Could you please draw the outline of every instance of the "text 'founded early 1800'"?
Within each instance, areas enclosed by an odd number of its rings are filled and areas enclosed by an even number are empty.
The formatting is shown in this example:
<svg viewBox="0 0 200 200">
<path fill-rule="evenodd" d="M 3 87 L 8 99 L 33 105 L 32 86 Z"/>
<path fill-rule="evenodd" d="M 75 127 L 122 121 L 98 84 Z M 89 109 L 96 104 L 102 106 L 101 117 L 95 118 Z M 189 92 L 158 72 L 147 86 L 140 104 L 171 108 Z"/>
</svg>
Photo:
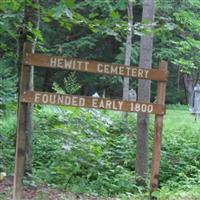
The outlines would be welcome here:
<svg viewBox="0 0 200 200">
<path fill-rule="evenodd" d="M 100 98 L 88 97 L 84 96 L 68 95 L 57 94 L 44 92 L 35 92 L 31 91 L 29 92 L 25 92 L 21 97 L 21 101 L 24 102 L 29 102 L 43 104 L 62 105 L 80 107 L 90 108 L 101 109 L 107 109 L 119 111 L 136 112 L 140 112 L 153 114 L 164 114 L 165 110 L 163 106 L 157 104 L 145 103 L 138 102 L 132 101 L 124 101 L 116 99 Z"/>
</svg>

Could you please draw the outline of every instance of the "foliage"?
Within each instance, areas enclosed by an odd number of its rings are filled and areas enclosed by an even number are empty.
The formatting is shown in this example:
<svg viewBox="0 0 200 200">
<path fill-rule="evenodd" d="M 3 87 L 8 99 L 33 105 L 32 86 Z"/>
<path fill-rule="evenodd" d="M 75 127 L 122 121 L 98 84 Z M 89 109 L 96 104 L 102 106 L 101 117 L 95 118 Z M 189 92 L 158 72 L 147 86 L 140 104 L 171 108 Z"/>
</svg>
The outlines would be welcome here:
<svg viewBox="0 0 200 200">
<path fill-rule="evenodd" d="M 36 129 L 34 141 L 34 145 L 37 149 L 34 149 L 35 160 L 34 165 L 35 170 L 34 173 L 36 180 L 43 183 L 43 177 L 46 177 L 46 181 L 54 187 L 70 188 L 73 192 L 87 192 L 106 195 L 132 190 L 131 183 L 129 188 L 127 186 L 129 182 L 134 183 L 134 174 L 128 169 L 132 169 L 134 165 L 131 161 L 131 156 L 130 151 L 132 145 L 128 137 L 121 136 L 117 134 L 116 124 L 113 124 L 112 120 L 102 115 L 101 112 L 93 110 L 78 109 L 71 108 L 67 110 L 63 109 L 55 108 L 53 113 L 51 107 L 45 107 L 38 111 L 39 121 L 38 127 L 42 128 L 46 125 L 45 133 L 41 134 L 42 130 Z M 44 166 L 44 160 L 48 160 L 48 162 Z M 115 131 L 112 132 L 112 127 L 115 127 Z M 43 141 L 46 143 L 41 143 Z"/>
<path fill-rule="evenodd" d="M 147 199 L 148 193 L 144 192 L 142 188 L 138 188 L 135 183 L 134 161 L 136 143 L 135 138 L 136 114 L 129 115 L 129 123 L 128 132 L 123 122 L 121 112 L 108 111 L 104 112 L 95 110 L 47 106 L 36 106 L 35 119 L 35 130 L 33 136 L 33 151 L 34 155 L 33 170 L 33 180 L 31 184 L 42 185 L 47 184 L 52 187 L 62 189 L 66 189 L 74 192 L 89 193 L 93 195 L 114 196 L 119 196 L 119 199 Z M 153 195 L 163 199 L 173 199 L 175 195 L 177 199 L 186 196 L 198 198 L 198 186 L 200 179 L 199 166 L 200 154 L 198 149 L 200 140 L 199 136 L 200 126 L 188 112 L 186 107 L 170 105 L 164 123 L 163 145 L 161 161 L 160 182 L 161 189 Z M 5 116 L 1 123 L 0 136 L 1 134 L 1 148 L 0 155 L 2 162 L 1 170 L 5 171 L 8 174 L 12 173 L 14 160 L 14 134 L 16 127 L 15 123 L 16 119 L 12 112 Z M 150 143 L 152 149 L 153 129 L 153 123 L 151 123 L 150 130 Z M 190 190 L 194 191 L 193 195 Z"/>
<path fill-rule="evenodd" d="M 16 115 L 15 113 L 16 107 L 11 104 L 9 105 L 7 105 L 6 108 L 9 109 L 9 112 L 4 113 L 3 116 L 0 117 L 0 161 L 1 159 L 0 166 L 0 172 L 5 172 L 6 170 L 7 174 L 9 174 L 13 173 L 14 163 L 15 149 L 16 123 Z"/>
<path fill-rule="evenodd" d="M 9 63 L 5 60 L 1 60 L 0 63 L 0 117 L 6 109 L 6 104 L 10 103 L 11 102 L 16 100 L 16 91 L 17 79 L 16 75 L 14 75 L 12 74 L 12 70 L 9 66 Z"/>
<path fill-rule="evenodd" d="M 39 31 L 34 30 L 31 23 L 23 24 L 23 12 L 25 4 L 21 1 L 12 0 L 12 3 L 6 1 L 0 5 L 1 12 L 0 31 L 1 37 L 0 54 L 10 63 L 9 66 L 11 72 L 11 76 L 15 77 L 17 73 L 17 63 L 12 61 L 17 60 L 16 53 L 18 48 L 17 41 L 21 28 L 26 26 L 38 39 L 37 51 L 43 51 L 48 52 L 54 55 L 62 55 L 72 57 L 78 57 L 83 59 L 100 60 L 110 62 L 124 63 L 124 43 L 126 39 L 127 28 L 126 9 L 126 1 L 94 1 L 88 0 L 75 2 L 74 0 L 70 0 L 55 2 L 51 2 L 41 1 L 41 23 Z M 199 63 L 199 36 L 198 32 L 199 28 L 199 5 L 198 0 L 188 1 L 184 1 L 180 4 L 176 1 L 164 1 L 156 0 L 156 17 L 153 31 L 154 33 L 154 49 L 153 58 L 154 66 L 158 65 L 158 62 L 163 59 L 169 61 L 170 76 L 167 103 L 185 103 L 185 98 L 182 77 L 183 72 L 189 74 L 193 80 L 198 79 Z M 87 90 L 94 90 L 101 94 L 106 89 L 106 96 L 115 96 L 120 98 L 122 91 L 122 82 L 121 77 L 99 76 L 93 76 L 77 72 L 76 74 L 81 86 L 79 93 L 83 94 L 94 93 Z M 133 1 L 134 11 L 133 37 L 132 60 L 132 65 L 138 65 L 139 47 L 139 37 L 144 31 L 143 26 L 140 22 L 141 18 L 141 1 Z M 62 72 L 52 72 L 50 79 L 55 78 L 55 79 L 48 88 L 51 88 L 54 81 L 64 88 L 64 82 L 60 83 L 60 77 L 64 78 Z M 39 73 L 36 73 L 35 85 L 39 86 L 39 89 L 45 90 L 44 86 L 41 82 L 45 76 L 39 77 Z M 132 86 L 137 87 L 137 83 L 131 80 Z M 152 86 L 152 96 L 155 92 L 156 88 Z M 176 80 L 180 71 L 180 80 Z M 43 73 L 48 73 L 47 70 Z"/>
<path fill-rule="evenodd" d="M 33 136 L 33 150 L 34 154 L 33 177 L 35 184 L 47 184 L 53 187 L 68 189 L 75 192 L 89 193 L 94 195 L 117 196 L 121 199 L 145 199 L 148 195 L 143 189 L 136 187 L 134 167 L 136 119 L 135 115 L 130 115 L 128 131 L 124 126 L 121 114 L 105 111 L 97 111 L 86 109 L 81 109 L 45 106 L 36 106 L 35 129 Z M 16 87 L 18 70 L 17 65 L 17 55 L 19 30 L 25 26 L 40 40 L 37 47 L 37 51 L 44 51 L 56 55 L 121 63 L 124 63 L 124 44 L 127 30 L 126 7 L 126 1 L 121 0 L 117 1 L 97 0 L 73 1 L 75 0 L 47 1 L 41 0 L 41 22 L 40 31 L 33 30 L 32 24 L 23 25 L 24 1 L 13 0 L 0 2 L 0 54 L 1 58 L 0 65 L 0 104 L 2 111 L 0 121 L 0 170 L 5 171 L 9 174 L 13 174 L 15 136 L 16 128 L 16 107 L 14 110 L 12 103 L 17 95 Z M 198 79 L 200 50 L 199 35 L 199 13 L 200 5 L 199 0 L 187 0 L 181 1 L 169 0 L 163 1 L 157 0 L 156 20 L 153 31 L 154 35 L 154 51 L 153 58 L 155 67 L 162 58 L 169 61 L 170 74 L 167 93 L 167 103 L 184 103 L 184 94 L 182 78 L 182 74 L 189 74 L 193 80 Z M 160 190 L 154 194 L 160 199 L 182 199 L 193 198 L 199 199 L 199 188 L 196 186 L 200 184 L 199 162 L 200 158 L 199 149 L 199 126 L 186 110 L 187 108 L 180 105 L 170 105 L 165 121 L 160 180 Z M 90 75 L 81 73 L 65 73 L 52 70 L 49 79 L 54 81 L 54 90 L 60 93 L 72 93 L 89 94 L 97 91 L 100 95 L 106 89 L 106 95 L 120 97 L 122 89 L 122 77 Z M 137 66 L 139 53 L 139 36 L 145 31 L 139 22 L 141 18 L 141 1 L 134 1 L 134 32 L 132 52 L 132 64 Z M 40 90 L 44 90 L 42 82 L 45 76 L 39 77 L 36 70 L 35 82 Z M 153 127 L 153 122 L 150 126 L 150 143 L 152 149 Z M 152 95 L 157 91 L 153 82 L 152 87 Z M 133 80 L 132 86 L 138 84 Z M 43 70 L 45 75 L 50 71 Z M 181 80 L 177 79 L 179 73 Z"/>
<path fill-rule="evenodd" d="M 75 74 L 75 72 L 71 72 L 65 79 L 64 77 L 64 88 L 62 88 L 56 83 L 53 84 L 53 90 L 60 94 L 66 94 L 64 93 L 70 94 L 74 94 L 78 92 L 81 86 L 79 84 L 77 78 Z"/>
</svg>

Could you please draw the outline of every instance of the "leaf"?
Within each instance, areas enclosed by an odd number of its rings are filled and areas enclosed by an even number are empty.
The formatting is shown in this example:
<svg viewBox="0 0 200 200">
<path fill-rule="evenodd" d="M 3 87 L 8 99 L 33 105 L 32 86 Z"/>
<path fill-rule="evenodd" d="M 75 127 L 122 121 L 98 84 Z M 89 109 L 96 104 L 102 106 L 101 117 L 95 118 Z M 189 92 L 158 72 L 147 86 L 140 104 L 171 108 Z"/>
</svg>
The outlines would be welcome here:
<svg viewBox="0 0 200 200">
<path fill-rule="evenodd" d="M 74 5 L 74 0 L 65 0 L 63 1 L 67 7 L 72 8 Z"/>
<path fill-rule="evenodd" d="M 111 15 L 112 18 L 116 19 L 120 18 L 120 16 L 118 12 L 114 11 L 112 11 L 110 15 Z"/>
<path fill-rule="evenodd" d="M 122 0 L 118 0 L 118 2 L 116 6 L 119 10 L 124 11 L 126 9 L 127 5 L 126 1 Z"/>
<path fill-rule="evenodd" d="M 64 11 L 68 18 L 69 17 L 71 20 L 72 18 L 72 12 L 67 8 L 65 8 L 65 11 Z"/>
</svg>

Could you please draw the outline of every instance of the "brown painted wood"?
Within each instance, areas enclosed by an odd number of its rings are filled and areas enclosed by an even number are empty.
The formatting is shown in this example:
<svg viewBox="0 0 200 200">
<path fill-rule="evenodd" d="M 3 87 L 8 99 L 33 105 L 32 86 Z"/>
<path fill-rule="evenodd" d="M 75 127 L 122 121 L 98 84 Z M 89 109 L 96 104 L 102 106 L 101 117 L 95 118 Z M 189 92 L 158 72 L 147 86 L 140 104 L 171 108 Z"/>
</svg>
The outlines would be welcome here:
<svg viewBox="0 0 200 200">
<path fill-rule="evenodd" d="M 162 81 L 167 81 L 168 72 L 164 70 L 160 69 L 149 69 L 134 67 L 129 67 L 125 65 L 120 64 L 108 63 L 93 61 L 86 61 L 74 58 L 70 58 L 54 56 L 39 54 L 32 54 L 28 53 L 24 55 L 23 63 L 27 65 L 32 65 L 40 67 L 57 68 L 78 71 L 86 72 L 104 74 L 122 76 L 129 77 L 133 77 L 139 79 L 144 79 Z"/>
<path fill-rule="evenodd" d="M 157 114 L 156 113 L 155 120 L 155 126 L 154 143 L 153 150 L 152 167 L 150 185 L 150 194 L 158 188 L 159 178 L 159 170 L 160 166 L 161 150 L 162 133 L 163 125 L 163 115 Z M 165 105 L 166 87 L 166 82 L 158 82 L 157 93 L 157 99 L 156 103 L 157 103 L 164 106 Z M 160 65 L 160 69 L 167 71 L 167 62 L 163 61 L 161 61 Z"/>
<path fill-rule="evenodd" d="M 107 109 L 119 111 L 134 112 L 140 112 L 152 114 L 164 114 L 165 112 L 165 107 L 166 106 L 157 104 L 149 103 L 145 103 L 134 101 L 125 101 L 116 99 L 100 98 L 91 97 L 85 96 L 67 95 L 44 92 L 28 91 L 30 92 L 25 92 L 23 93 L 25 94 L 21 95 L 21 102 L 29 102 L 41 104 L 63 105 L 69 106 L 82 107 L 88 108 L 103 109 Z"/>
<path fill-rule="evenodd" d="M 26 118 L 25 118 L 28 106 L 28 104 L 27 103 L 19 102 L 18 109 L 18 123 L 17 127 L 16 144 L 15 168 L 14 178 L 13 193 L 13 200 L 20 200 L 22 199 L 23 181 L 24 170 L 25 156 L 26 134 L 27 134 L 26 125 Z M 20 95 L 24 93 L 29 87 L 30 71 L 31 70 L 30 66 L 28 66 L 22 65 L 21 69 L 20 82 Z M 24 43 L 23 54 L 24 56 L 26 53 L 30 53 L 32 49 L 32 45 L 29 43 Z"/>
</svg>

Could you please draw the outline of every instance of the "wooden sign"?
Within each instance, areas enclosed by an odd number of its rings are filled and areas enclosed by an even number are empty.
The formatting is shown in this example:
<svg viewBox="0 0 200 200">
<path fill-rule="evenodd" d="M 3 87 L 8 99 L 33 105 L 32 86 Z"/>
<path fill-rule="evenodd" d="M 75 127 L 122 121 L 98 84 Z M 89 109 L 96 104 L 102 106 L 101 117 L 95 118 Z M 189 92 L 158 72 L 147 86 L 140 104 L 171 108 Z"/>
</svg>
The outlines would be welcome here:
<svg viewBox="0 0 200 200">
<path fill-rule="evenodd" d="M 158 69 L 149 69 L 134 67 L 130 67 L 120 64 L 108 63 L 93 61 L 86 61 L 78 59 L 72 58 L 67 58 L 63 57 L 53 56 L 38 54 L 34 54 L 26 53 L 23 62 L 23 64 L 33 66 L 44 67 L 53 68 L 66 69 L 70 70 L 86 72 L 103 74 L 129 77 L 133 77 L 139 79 L 144 79 L 162 81 L 167 81 L 167 77 L 168 75 L 167 71 L 162 70 Z"/>
<path fill-rule="evenodd" d="M 16 153 L 15 170 L 13 190 L 13 200 L 21 200 L 23 185 L 23 179 L 25 158 L 27 130 L 26 127 L 26 115 L 28 106 L 32 106 L 32 103 L 42 104 L 63 105 L 87 108 L 104 109 L 129 112 L 139 112 L 151 114 L 155 114 L 155 128 L 153 152 L 151 177 L 150 184 L 150 188 L 151 192 L 155 191 L 158 187 L 158 180 L 161 151 L 161 144 L 163 121 L 163 117 L 165 113 L 165 103 L 166 83 L 168 74 L 167 67 L 167 62 L 161 61 L 159 69 L 149 69 L 134 67 L 129 67 L 125 65 L 92 61 L 85 61 L 79 59 L 45 55 L 31 53 L 31 47 L 29 43 L 24 43 L 23 59 L 20 82 L 20 100 L 18 108 L 18 123 L 16 145 Z M 62 94 L 34 91 L 28 91 L 32 89 L 28 87 L 31 75 L 30 70 L 30 66 L 46 67 L 50 68 L 70 70 L 102 74 L 132 77 L 139 79 L 155 80 L 158 81 L 157 94 L 157 103 L 150 103 L 134 101 L 130 101 L 115 99 L 102 98 Z"/>
<path fill-rule="evenodd" d="M 24 92 L 20 99 L 21 102 L 32 103 L 42 104 L 63 105 L 68 106 L 83 107 L 87 108 L 104 109 L 129 112 L 140 112 L 152 114 L 157 114 L 161 115 L 165 114 L 165 107 L 162 105 L 149 103 L 145 103 L 134 101 L 125 101 L 116 99 L 102 98 L 98 98 L 85 96 L 67 95 L 51 93 L 43 92 L 31 91 L 27 91 L 29 92 Z"/>
</svg>

